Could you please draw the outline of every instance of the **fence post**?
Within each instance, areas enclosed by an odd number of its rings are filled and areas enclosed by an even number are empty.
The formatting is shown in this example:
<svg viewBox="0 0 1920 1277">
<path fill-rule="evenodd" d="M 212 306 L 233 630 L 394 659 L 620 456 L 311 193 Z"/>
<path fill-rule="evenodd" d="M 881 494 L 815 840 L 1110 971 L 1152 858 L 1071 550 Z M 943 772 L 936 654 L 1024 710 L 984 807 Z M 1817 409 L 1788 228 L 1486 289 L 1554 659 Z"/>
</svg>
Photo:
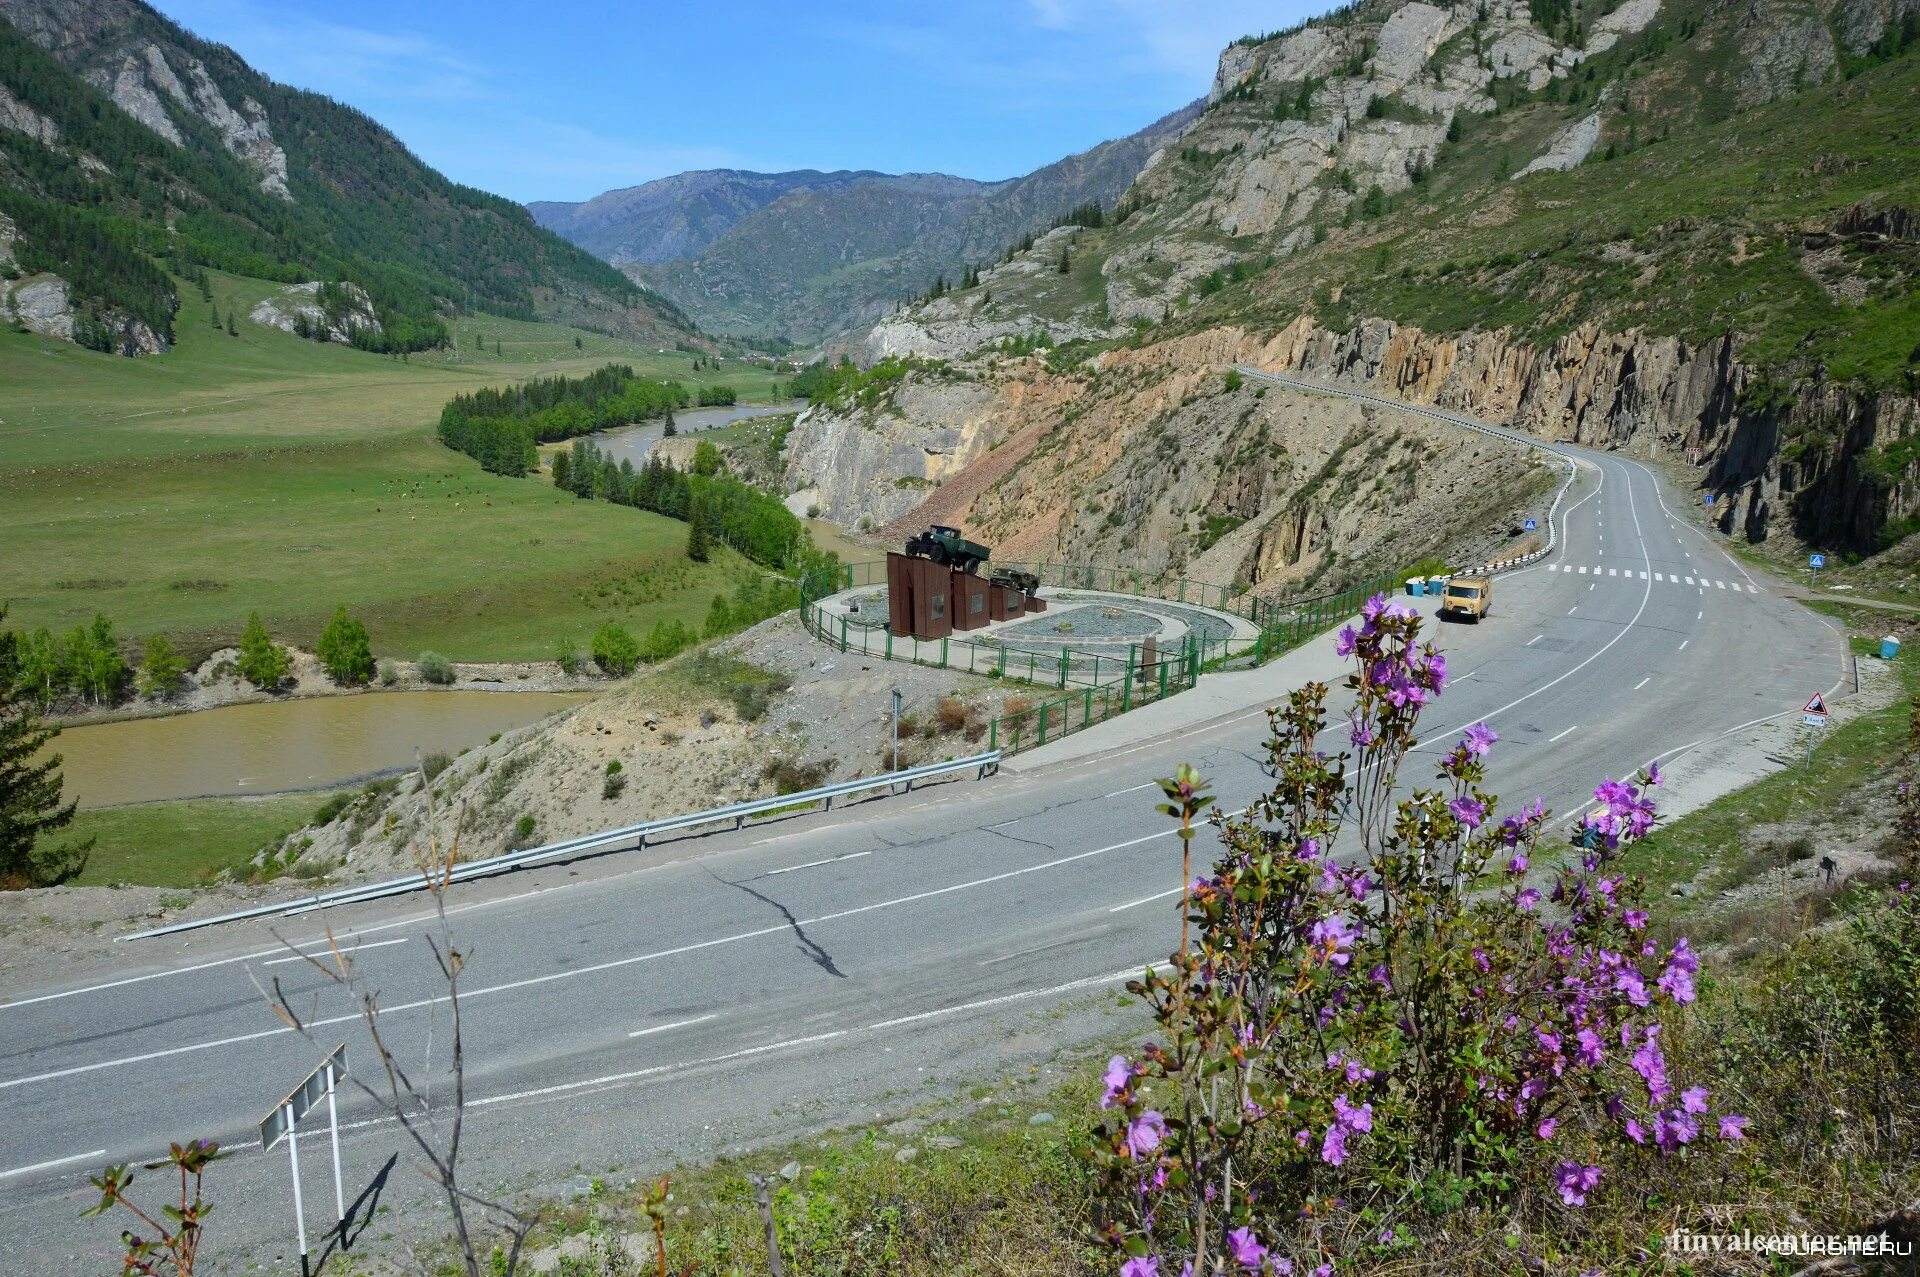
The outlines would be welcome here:
<svg viewBox="0 0 1920 1277">
<path fill-rule="evenodd" d="M 989 752 L 998 748 L 997 739 L 998 717 L 990 720 L 989 727 L 989 739 L 988 746 Z"/>
<path fill-rule="evenodd" d="M 1039 714 L 1036 747 L 1043 746 L 1046 742 L 1047 715 L 1050 706 L 1044 702 L 1040 707 Z"/>
<path fill-rule="evenodd" d="M 940 668 L 944 669 L 948 667 L 948 649 L 949 641 L 948 637 L 943 636 L 941 640 L 941 649 Z"/>
<path fill-rule="evenodd" d="M 885 643 L 885 658 L 891 661 L 893 654 L 893 635 L 890 629 L 887 633 Z"/>
<path fill-rule="evenodd" d="M 1164 699 L 1167 694 L 1167 667 L 1169 662 L 1163 657 L 1158 660 L 1159 684 L 1159 698 Z"/>
<path fill-rule="evenodd" d="M 840 640 L 839 645 L 843 654 L 847 651 L 847 624 L 844 615 L 840 620 Z"/>
<path fill-rule="evenodd" d="M 1066 690 L 1069 664 L 1069 649 L 1063 646 L 1061 650 L 1060 659 L 1059 680 L 1058 685 L 1061 690 Z"/>
<path fill-rule="evenodd" d="M 1090 686 L 1084 690 L 1083 699 L 1083 728 L 1090 726 L 1091 715 L 1092 687 Z"/>
</svg>

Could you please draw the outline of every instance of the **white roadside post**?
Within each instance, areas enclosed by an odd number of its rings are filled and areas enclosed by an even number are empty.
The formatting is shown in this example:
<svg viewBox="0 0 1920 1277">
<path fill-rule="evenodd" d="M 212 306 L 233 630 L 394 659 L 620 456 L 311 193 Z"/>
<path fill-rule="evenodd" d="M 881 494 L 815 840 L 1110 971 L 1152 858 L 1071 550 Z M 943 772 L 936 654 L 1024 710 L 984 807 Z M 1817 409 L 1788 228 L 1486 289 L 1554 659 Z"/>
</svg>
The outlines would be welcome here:
<svg viewBox="0 0 1920 1277">
<path fill-rule="evenodd" d="M 297 1126 L 300 1119 L 322 1098 L 326 1099 L 328 1108 L 337 1218 L 341 1226 L 345 1220 L 343 1182 L 338 1139 L 338 1125 L 335 1092 L 338 1081 L 348 1075 L 345 1047 L 343 1043 L 268 1112 L 259 1126 L 263 1151 L 270 1151 L 283 1135 L 288 1142 L 297 1236 L 303 1274 L 309 1271 L 309 1251 L 304 1219 L 304 1208 L 297 1147 Z"/>
</svg>

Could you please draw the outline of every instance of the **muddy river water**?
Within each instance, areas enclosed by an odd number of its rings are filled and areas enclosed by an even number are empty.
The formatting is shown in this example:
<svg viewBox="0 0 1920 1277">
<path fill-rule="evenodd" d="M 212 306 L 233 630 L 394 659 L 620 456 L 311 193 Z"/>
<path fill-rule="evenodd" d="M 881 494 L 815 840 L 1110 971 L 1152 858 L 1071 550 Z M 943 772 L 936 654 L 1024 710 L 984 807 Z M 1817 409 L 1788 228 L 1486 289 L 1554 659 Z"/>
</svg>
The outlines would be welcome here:
<svg viewBox="0 0 1920 1277">
<path fill-rule="evenodd" d="M 586 699 L 582 694 L 528 692 L 416 691 L 360 694 L 231 706 L 166 717 L 132 720 L 67 728 L 52 745 L 64 757 L 65 795 L 89 807 L 162 799 L 244 795 L 323 787 L 414 764 L 417 756 L 483 744 L 493 734 L 532 723 Z"/>
</svg>

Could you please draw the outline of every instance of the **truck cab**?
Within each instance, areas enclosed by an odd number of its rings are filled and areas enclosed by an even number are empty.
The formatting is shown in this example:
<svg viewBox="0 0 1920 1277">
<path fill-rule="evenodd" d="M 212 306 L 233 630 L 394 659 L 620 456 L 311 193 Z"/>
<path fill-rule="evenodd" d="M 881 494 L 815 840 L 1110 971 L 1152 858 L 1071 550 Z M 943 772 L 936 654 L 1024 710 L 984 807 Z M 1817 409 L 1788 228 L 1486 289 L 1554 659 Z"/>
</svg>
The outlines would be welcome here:
<svg viewBox="0 0 1920 1277">
<path fill-rule="evenodd" d="M 1472 620 L 1476 623 L 1490 612 L 1493 589 L 1492 579 L 1488 576 L 1461 576 L 1448 579 L 1443 590 L 1439 612 L 1441 616 Z"/>
</svg>

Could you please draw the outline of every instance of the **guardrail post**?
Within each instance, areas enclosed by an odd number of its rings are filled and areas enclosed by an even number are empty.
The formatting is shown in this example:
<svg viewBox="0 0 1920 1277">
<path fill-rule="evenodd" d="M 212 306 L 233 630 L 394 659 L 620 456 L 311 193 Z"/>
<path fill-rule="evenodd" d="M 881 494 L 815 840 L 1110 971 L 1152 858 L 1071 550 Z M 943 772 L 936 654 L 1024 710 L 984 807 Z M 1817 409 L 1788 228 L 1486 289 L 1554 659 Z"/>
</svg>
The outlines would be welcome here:
<svg viewBox="0 0 1920 1277">
<path fill-rule="evenodd" d="M 989 721 L 989 752 L 998 748 L 997 739 L 997 732 L 999 719 L 997 717 Z"/>
</svg>

